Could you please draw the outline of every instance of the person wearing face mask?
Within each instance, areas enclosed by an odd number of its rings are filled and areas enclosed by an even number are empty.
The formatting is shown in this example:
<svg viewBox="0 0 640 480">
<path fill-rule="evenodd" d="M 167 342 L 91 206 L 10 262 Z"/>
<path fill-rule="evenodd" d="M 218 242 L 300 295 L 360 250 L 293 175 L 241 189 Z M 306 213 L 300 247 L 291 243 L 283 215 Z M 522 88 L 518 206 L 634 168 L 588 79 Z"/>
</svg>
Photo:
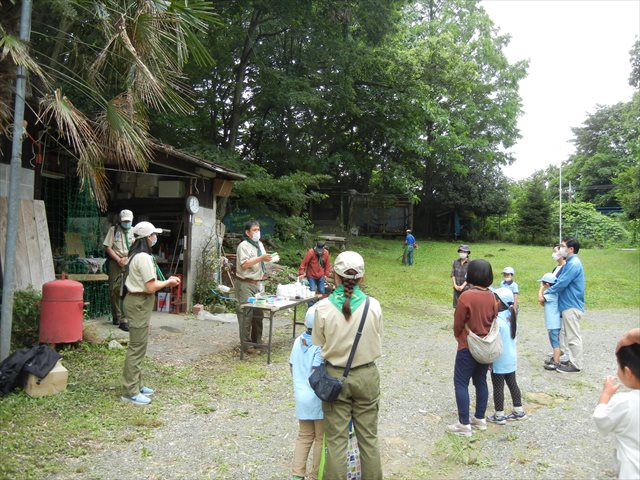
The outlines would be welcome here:
<svg viewBox="0 0 640 480">
<path fill-rule="evenodd" d="M 577 373 L 583 369 L 583 345 L 580 324 L 584 310 L 585 277 L 583 265 L 577 255 L 580 248 L 578 240 L 572 237 L 563 239 L 559 252 L 566 259 L 566 263 L 562 269 L 556 283 L 546 290 L 546 294 L 558 294 L 558 305 L 562 315 L 562 323 L 560 337 L 561 348 L 569 357 L 569 361 L 557 367 L 556 371 L 562 373 Z M 539 295 L 539 303 L 544 306 L 544 297 Z"/>
<path fill-rule="evenodd" d="M 257 221 L 251 220 L 245 226 L 244 240 L 238 245 L 236 253 L 236 280 L 235 284 L 236 290 L 237 307 L 236 311 L 238 320 L 241 346 L 245 353 L 257 353 L 261 351 L 251 346 L 246 348 L 244 343 L 262 344 L 263 318 L 263 312 L 259 309 L 243 308 L 242 305 L 247 303 L 249 298 L 264 293 L 264 280 L 266 272 L 266 263 L 271 262 L 272 258 L 266 251 L 260 239 L 260 225 Z"/>
<path fill-rule="evenodd" d="M 500 284 L 500 288 L 509 288 L 513 293 L 514 297 L 513 306 L 516 311 L 520 310 L 519 309 L 518 302 L 519 289 L 518 284 L 514 281 L 515 271 L 512 267 L 505 267 L 503 270 L 503 279 Z"/>
<path fill-rule="evenodd" d="M 108 260 L 108 266 L 109 288 L 112 316 L 112 323 L 124 331 L 128 331 L 128 324 L 123 315 L 121 294 L 120 294 L 123 278 L 125 266 L 128 259 L 129 248 L 134 241 L 134 236 L 131 228 L 133 217 L 132 211 L 124 209 L 119 213 L 119 223 L 113 225 L 108 231 L 103 243 Z"/>
<path fill-rule="evenodd" d="M 173 276 L 165 279 L 151 253 L 152 247 L 157 243 L 157 234 L 163 231 L 147 221 L 139 223 L 132 229 L 135 239 L 129 253 L 125 285 L 128 290 L 123 302 L 124 312 L 129 322 L 129 328 L 130 336 L 122 376 L 123 395 L 120 400 L 138 405 L 146 405 L 152 402 L 150 396 L 154 394 L 154 390 L 144 385 L 142 381 L 141 366 L 147 350 L 151 313 L 155 303 L 155 293 L 163 288 L 180 285 L 180 278 Z"/>
<path fill-rule="evenodd" d="M 469 262 L 469 257 L 471 252 L 468 245 L 463 244 L 459 246 L 458 251 L 459 258 L 453 261 L 451 276 L 453 284 L 453 307 L 456 308 L 460 294 L 467 289 L 466 275 Z"/>
</svg>

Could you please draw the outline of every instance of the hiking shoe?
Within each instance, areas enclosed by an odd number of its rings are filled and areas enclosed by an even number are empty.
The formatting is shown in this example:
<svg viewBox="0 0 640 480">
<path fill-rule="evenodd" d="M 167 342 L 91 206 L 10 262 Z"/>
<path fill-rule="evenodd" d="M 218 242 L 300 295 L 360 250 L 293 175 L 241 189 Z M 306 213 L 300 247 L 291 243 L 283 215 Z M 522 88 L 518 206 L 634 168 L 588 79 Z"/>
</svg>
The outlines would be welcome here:
<svg viewBox="0 0 640 480">
<path fill-rule="evenodd" d="M 507 417 L 504 415 L 490 415 L 492 416 L 488 416 L 486 420 L 492 423 L 498 424 L 501 425 L 505 425 L 507 422 Z"/>
<path fill-rule="evenodd" d="M 560 359 L 560 363 L 566 364 L 569 361 L 569 359 L 568 355 L 562 352 L 561 351 Z M 553 353 L 548 353 L 545 360 L 545 364 L 549 364 L 553 362 Z"/>
<path fill-rule="evenodd" d="M 151 399 L 144 395 L 144 394 L 141 393 L 131 397 L 122 396 L 121 399 L 123 401 L 132 403 L 136 405 L 147 405 L 151 403 Z"/>
<path fill-rule="evenodd" d="M 569 363 L 570 360 L 568 355 L 566 354 L 562 354 L 560 357 L 560 363 L 563 364 Z"/>
<path fill-rule="evenodd" d="M 562 364 L 556 368 L 556 371 L 563 373 L 575 373 L 580 372 L 580 368 L 579 370 L 574 364 L 569 361 L 565 364 Z"/>
<path fill-rule="evenodd" d="M 154 395 L 155 391 L 152 389 L 148 387 L 143 386 L 140 390 L 140 393 L 146 396 L 150 396 Z"/>
<path fill-rule="evenodd" d="M 460 436 L 470 437 L 474 434 L 472 430 L 471 425 L 464 425 L 458 422 L 457 423 L 450 425 L 446 427 L 447 432 Z"/>
<path fill-rule="evenodd" d="M 474 428 L 478 430 L 483 431 L 487 429 L 487 423 L 486 419 L 479 419 L 474 416 L 471 416 L 471 424 L 472 428 Z"/>
<path fill-rule="evenodd" d="M 527 419 L 527 416 L 525 412 L 518 412 L 514 411 L 505 417 L 509 421 L 519 420 L 523 420 Z"/>
<path fill-rule="evenodd" d="M 129 324 L 127 323 L 120 323 L 118 328 L 126 332 L 129 332 Z"/>
<path fill-rule="evenodd" d="M 552 362 L 544 365 L 544 369 L 547 370 L 555 370 L 561 365 L 553 362 Z"/>
</svg>

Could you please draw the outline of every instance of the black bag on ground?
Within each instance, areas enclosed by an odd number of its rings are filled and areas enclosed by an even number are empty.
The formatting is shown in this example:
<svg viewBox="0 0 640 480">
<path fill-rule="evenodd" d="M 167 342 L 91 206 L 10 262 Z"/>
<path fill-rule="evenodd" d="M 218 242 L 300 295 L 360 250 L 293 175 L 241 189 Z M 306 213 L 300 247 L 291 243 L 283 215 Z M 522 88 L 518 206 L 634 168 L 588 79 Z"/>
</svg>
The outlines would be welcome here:
<svg viewBox="0 0 640 480">
<path fill-rule="evenodd" d="M 47 345 L 40 345 L 31 347 L 22 348 L 15 351 L 0 364 L 0 395 L 5 395 L 11 392 L 19 383 L 21 373 L 32 373 L 39 379 L 38 383 L 51 371 L 61 357 L 57 352 Z"/>
<path fill-rule="evenodd" d="M 346 366 L 344 370 L 342 379 L 335 378 L 327 373 L 326 368 L 326 363 L 322 364 L 313 371 L 308 380 L 310 385 L 318 397 L 322 400 L 328 402 L 333 402 L 338 398 L 344 382 L 349 373 L 356 349 L 360 339 L 368 311 L 369 307 L 369 297 L 367 296 L 363 313 L 353 345 Z"/>
</svg>

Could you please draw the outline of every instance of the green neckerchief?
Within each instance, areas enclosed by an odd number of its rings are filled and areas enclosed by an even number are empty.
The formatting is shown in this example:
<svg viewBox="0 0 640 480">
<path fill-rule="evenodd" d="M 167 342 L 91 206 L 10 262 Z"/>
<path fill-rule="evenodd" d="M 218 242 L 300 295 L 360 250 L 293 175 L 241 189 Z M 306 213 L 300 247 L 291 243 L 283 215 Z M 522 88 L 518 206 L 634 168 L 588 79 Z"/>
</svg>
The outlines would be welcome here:
<svg viewBox="0 0 640 480">
<path fill-rule="evenodd" d="M 245 241 L 246 241 L 256 248 L 258 257 L 263 255 L 263 253 L 260 247 L 259 242 L 255 242 L 245 234 L 244 233 L 243 237 Z M 263 273 L 267 272 L 266 271 L 265 263 L 264 262 L 260 262 L 261 268 Z"/>
<path fill-rule="evenodd" d="M 317 256 L 319 265 L 324 268 L 325 265 L 324 264 L 323 258 L 324 248 L 319 254 L 314 248 L 314 252 Z"/>
<path fill-rule="evenodd" d="M 346 298 L 344 294 L 344 285 L 339 285 L 334 291 L 328 298 L 333 305 L 340 311 L 341 311 Z M 363 293 L 358 285 L 354 285 L 350 303 L 352 313 L 354 312 L 366 298 L 366 294 Z"/>
<path fill-rule="evenodd" d="M 164 276 L 157 263 L 155 256 L 151 255 L 154 263 L 159 280 L 164 281 L 167 279 Z"/>
</svg>

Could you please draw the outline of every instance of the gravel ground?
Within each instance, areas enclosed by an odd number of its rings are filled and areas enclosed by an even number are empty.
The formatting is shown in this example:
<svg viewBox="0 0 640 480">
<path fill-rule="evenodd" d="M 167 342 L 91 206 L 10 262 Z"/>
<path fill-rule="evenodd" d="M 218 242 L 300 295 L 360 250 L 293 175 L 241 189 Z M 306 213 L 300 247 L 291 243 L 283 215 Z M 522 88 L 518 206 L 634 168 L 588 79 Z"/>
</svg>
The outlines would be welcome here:
<svg viewBox="0 0 640 480">
<path fill-rule="evenodd" d="M 544 371 L 541 364 L 549 347 L 541 308 L 524 307 L 520 315 L 518 380 L 529 419 L 502 426 L 490 424 L 486 432 L 477 433 L 471 441 L 444 434 L 444 426 L 457 420 L 452 381 L 456 345 L 451 332 L 451 310 L 425 305 L 416 305 L 416 319 L 397 318 L 388 310 L 384 342 L 384 356 L 378 361 L 382 382 L 382 394 L 379 433 L 385 479 L 462 478 L 473 479 L 514 478 L 522 479 L 595 478 L 613 478 L 613 444 L 598 434 L 591 417 L 604 377 L 616 371 L 614 346 L 621 333 L 640 324 L 640 316 L 637 310 L 587 312 L 583 324 L 586 370 L 575 375 Z M 287 360 L 292 329 L 285 319 L 278 322 L 276 332 L 275 363 L 264 367 L 263 392 L 250 398 L 211 398 L 215 410 L 208 414 L 196 413 L 190 404 L 163 409 L 160 427 L 153 430 L 151 436 L 120 445 L 113 445 L 85 456 L 67 459 L 68 470 L 54 478 L 85 479 L 290 479 L 290 466 L 297 427 Z M 211 326 L 157 329 L 150 355 L 164 361 L 170 361 L 172 347 L 187 350 L 191 340 L 202 343 L 202 331 L 211 331 Z M 236 344 L 237 324 L 221 324 L 214 328 L 217 350 L 232 350 Z M 222 353 L 208 349 L 198 361 Z M 264 363 L 264 357 L 251 356 L 250 362 Z M 510 408 L 510 396 L 505 392 L 505 410 Z M 490 397 L 488 414 L 493 413 L 493 401 Z M 156 402 L 162 402 L 162 392 L 158 392 Z"/>
</svg>

